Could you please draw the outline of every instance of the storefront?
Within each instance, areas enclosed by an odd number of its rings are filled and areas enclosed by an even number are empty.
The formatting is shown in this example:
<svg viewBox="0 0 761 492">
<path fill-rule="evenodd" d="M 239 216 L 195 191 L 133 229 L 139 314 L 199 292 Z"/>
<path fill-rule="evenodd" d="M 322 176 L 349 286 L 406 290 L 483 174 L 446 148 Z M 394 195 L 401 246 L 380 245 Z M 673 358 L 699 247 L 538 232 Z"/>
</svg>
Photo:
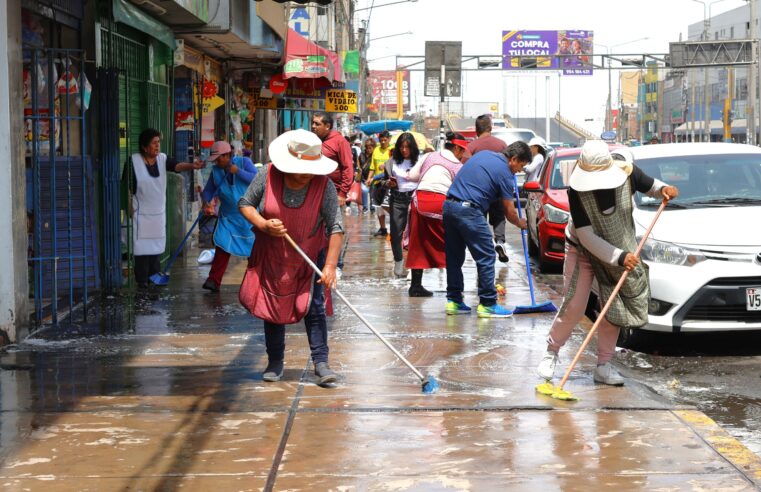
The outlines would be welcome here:
<svg viewBox="0 0 761 492">
<path fill-rule="evenodd" d="M 59 313 L 73 311 L 82 302 L 86 308 L 88 297 L 99 285 L 98 270 L 99 258 L 96 237 L 96 218 L 93 207 L 94 177 L 90 148 L 89 106 L 92 87 L 88 75 L 92 77 L 92 67 L 86 67 L 88 56 L 83 48 L 82 23 L 84 12 L 83 2 L 72 1 L 42 6 L 38 1 L 22 2 L 21 16 L 23 51 L 23 77 L 24 133 L 26 164 L 26 196 L 30 298 L 34 298 L 33 324 L 58 323 Z"/>
</svg>

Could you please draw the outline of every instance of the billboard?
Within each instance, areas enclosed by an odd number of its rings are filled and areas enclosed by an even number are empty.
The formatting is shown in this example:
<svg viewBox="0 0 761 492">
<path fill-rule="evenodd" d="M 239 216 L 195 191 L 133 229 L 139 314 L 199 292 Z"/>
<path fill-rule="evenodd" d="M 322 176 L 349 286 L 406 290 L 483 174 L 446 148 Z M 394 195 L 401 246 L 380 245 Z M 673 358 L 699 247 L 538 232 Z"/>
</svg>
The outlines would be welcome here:
<svg viewBox="0 0 761 492">
<path fill-rule="evenodd" d="M 581 30 L 537 31 L 503 31 L 502 40 L 503 70 L 532 70 L 536 69 L 551 70 L 562 70 L 563 75 L 592 75 L 591 56 L 593 52 L 593 31 Z"/>
<path fill-rule="evenodd" d="M 370 72 L 370 85 L 372 89 L 372 104 L 374 104 L 377 110 L 383 109 L 385 113 L 396 113 L 397 109 L 397 88 L 396 71 L 392 70 L 379 71 L 375 70 Z M 410 111 L 410 71 L 402 71 L 403 77 L 402 94 L 405 113 Z"/>
</svg>

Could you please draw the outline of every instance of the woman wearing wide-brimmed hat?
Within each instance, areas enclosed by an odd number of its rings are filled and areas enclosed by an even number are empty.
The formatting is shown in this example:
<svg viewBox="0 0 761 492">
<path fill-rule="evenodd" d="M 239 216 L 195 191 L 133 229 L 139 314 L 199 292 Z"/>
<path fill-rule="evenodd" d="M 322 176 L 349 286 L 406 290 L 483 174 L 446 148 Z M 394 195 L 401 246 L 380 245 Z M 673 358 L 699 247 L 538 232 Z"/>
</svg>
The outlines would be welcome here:
<svg viewBox="0 0 761 492">
<path fill-rule="evenodd" d="M 632 214 L 632 194 L 638 191 L 654 198 L 676 198 L 679 190 L 647 175 L 633 164 L 630 154 L 624 149 L 616 150 L 613 157 L 606 143 L 597 139 L 585 143 L 578 161 L 570 176 L 568 194 L 571 217 L 565 230 L 566 238 L 564 272 L 565 297 L 547 338 L 547 352 L 536 370 L 541 378 L 552 379 L 558 359 L 558 352 L 568 339 L 573 329 L 583 317 L 594 279 L 598 283 L 600 299 L 604 305 L 625 270 L 631 271 L 619 294 L 598 329 L 597 354 L 597 366 L 594 373 L 594 382 L 612 385 L 623 385 L 623 379 L 610 362 L 614 354 L 620 327 L 640 327 L 647 323 L 649 295 L 648 274 L 646 268 L 633 253 L 637 245 Z"/>
<path fill-rule="evenodd" d="M 268 365 L 263 374 L 264 381 L 279 381 L 283 373 L 285 349 L 285 326 L 304 319 L 316 376 L 320 384 L 332 383 L 338 378 L 328 365 L 328 339 L 324 288 L 331 289 L 336 286 L 336 269 L 343 238 L 343 227 L 336 189 L 327 176 L 336 169 L 338 163 L 322 155 L 322 142 L 318 136 L 305 130 L 293 130 L 280 135 L 269 145 L 269 156 L 272 162 L 258 173 L 239 203 L 241 213 L 258 231 L 240 294 L 241 303 L 255 316 L 264 320 Z M 321 280 L 294 248 L 283 238 L 287 233 L 323 271 Z"/>
</svg>

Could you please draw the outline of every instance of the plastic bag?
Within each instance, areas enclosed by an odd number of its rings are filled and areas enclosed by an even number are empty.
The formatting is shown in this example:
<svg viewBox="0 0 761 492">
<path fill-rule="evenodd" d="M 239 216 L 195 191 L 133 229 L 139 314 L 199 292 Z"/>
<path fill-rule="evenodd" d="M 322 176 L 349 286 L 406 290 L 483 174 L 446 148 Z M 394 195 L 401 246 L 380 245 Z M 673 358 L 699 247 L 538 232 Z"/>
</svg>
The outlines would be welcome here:
<svg viewBox="0 0 761 492">
<path fill-rule="evenodd" d="M 92 88 L 91 84 L 84 72 L 80 73 L 83 83 L 83 87 L 82 96 L 76 98 L 76 103 L 79 108 L 84 112 L 88 110 L 89 108 L 91 98 Z M 82 103 L 84 103 L 84 107 L 82 107 Z"/>
</svg>

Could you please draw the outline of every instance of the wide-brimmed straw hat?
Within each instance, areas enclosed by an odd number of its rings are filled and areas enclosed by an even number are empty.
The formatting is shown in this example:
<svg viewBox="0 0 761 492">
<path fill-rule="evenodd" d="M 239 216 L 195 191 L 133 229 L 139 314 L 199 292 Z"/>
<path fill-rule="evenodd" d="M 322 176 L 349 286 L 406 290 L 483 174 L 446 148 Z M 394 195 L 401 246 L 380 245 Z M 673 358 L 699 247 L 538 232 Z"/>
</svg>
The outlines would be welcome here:
<svg viewBox="0 0 761 492">
<path fill-rule="evenodd" d="M 613 159 L 609 150 L 607 143 L 601 140 L 592 140 L 585 143 L 582 148 L 581 154 L 571 175 L 569 184 L 574 190 L 583 192 L 587 191 L 617 188 L 622 185 L 631 173 L 633 168 L 630 157 L 623 153 L 619 154 L 623 160 Z"/>
<path fill-rule="evenodd" d="M 270 159 L 275 167 L 282 172 L 293 174 L 327 175 L 334 171 L 338 165 L 336 161 L 322 155 L 322 142 L 318 136 L 311 132 L 301 129 L 284 132 L 271 142 L 268 149 Z"/>
</svg>

